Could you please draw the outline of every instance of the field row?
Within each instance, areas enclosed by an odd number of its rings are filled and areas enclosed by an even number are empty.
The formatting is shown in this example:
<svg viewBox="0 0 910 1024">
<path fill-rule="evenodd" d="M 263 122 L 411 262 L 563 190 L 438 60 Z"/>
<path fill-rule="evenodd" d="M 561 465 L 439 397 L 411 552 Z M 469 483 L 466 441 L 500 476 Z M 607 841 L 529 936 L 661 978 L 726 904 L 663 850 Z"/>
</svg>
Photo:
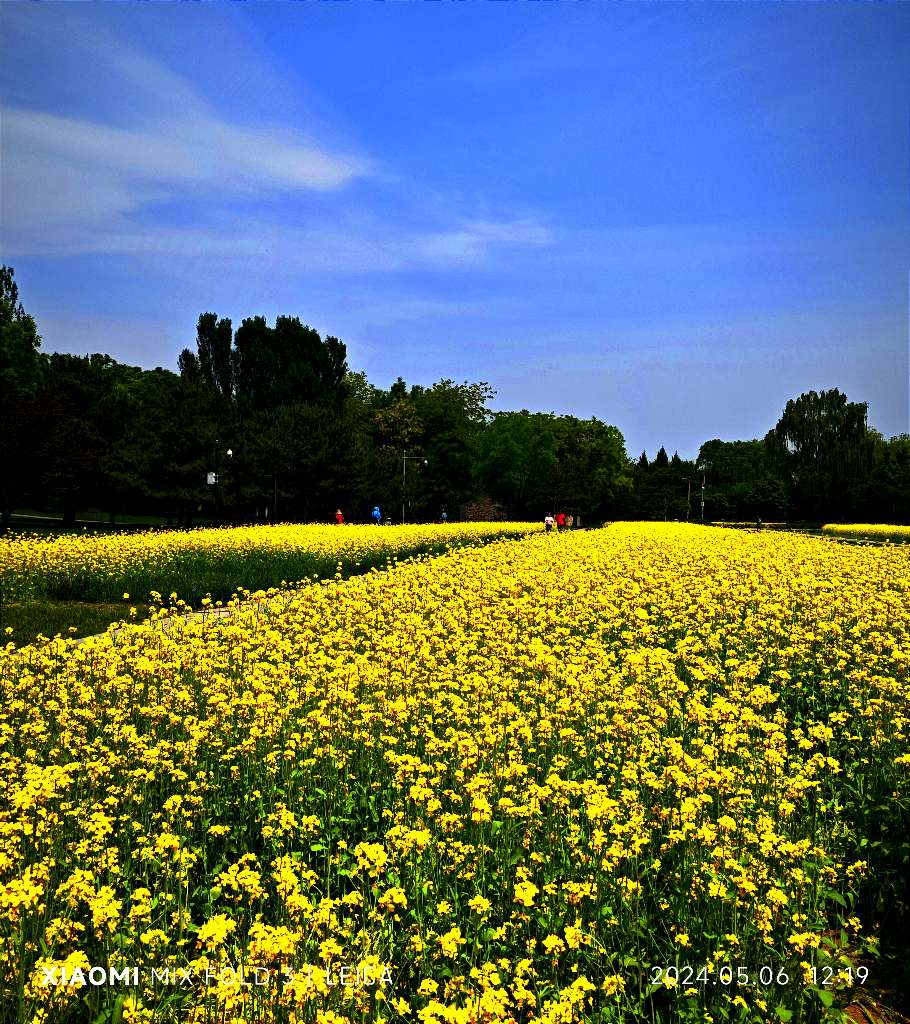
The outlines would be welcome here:
<svg viewBox="0 0 910 1024">
<path fill-rule="evenodd" d="M 853 537 L 866 537 L 872 539 L 900 542 L 910 541 L 910 526 L 906 525 L 880 524 L 826 524 L 821 527 L 822 533 L 836 537 L 840 536 Z"/>
<path fill-rule="evenodd" d="M 281 595 L 221 623 L 177 625 L 165 634 L 135 627 L 76 646 L 65 640 L 0 656 L 0 969 L 6 1004 L 38 1024 L 75 1020 L 320 1022 L 663 1021 L 811 1021 L 850 998 L 859 957 L 875 947 L 875 922 L 900 911 L 910 796 L 910 558 L 899 548 L 854 548 L 786 535 L 761 535 L 675 524 L 620 524 L 591 533 L 501 541 Z M 135 988 L 47 986 L 41 979 L 81 965 L 138 971 Z M 151 968 L 214 981 L 183 988 L 154 983 Z M 251 988 L 232 983 L 240 968 L 272 980 Z M 727 969 L 747 972 L 751 984 L 715 984 Z M 361 984 L 337 984 L 343 968 Z"/>
<path fill-rule="evenodd" d="M 226 599 L 239 588 L 256 590 L 311 578 L 333 576 L 340 567 L 342 576 L 385 566 L 390 559 L 444 551 L 447 547 L 483 542 L 498 537 L 518 537 L 544 528 L 538 523 L 466 523 L 449 525 L 361 526 L 296 525 L 198 529 L 186 531 L 152 531 L 112 535 L 65 535 L 46 537 L 25 534 L 0 537 L 0 585 L 4 601 L 44 598 L 90 602 L 117 601 L 126 593 L 135 601 L 146 602 L 153 591 L 165 595 L 174 593 L 188 603 L 196 603 L 207 595 Z"/>
</svg>

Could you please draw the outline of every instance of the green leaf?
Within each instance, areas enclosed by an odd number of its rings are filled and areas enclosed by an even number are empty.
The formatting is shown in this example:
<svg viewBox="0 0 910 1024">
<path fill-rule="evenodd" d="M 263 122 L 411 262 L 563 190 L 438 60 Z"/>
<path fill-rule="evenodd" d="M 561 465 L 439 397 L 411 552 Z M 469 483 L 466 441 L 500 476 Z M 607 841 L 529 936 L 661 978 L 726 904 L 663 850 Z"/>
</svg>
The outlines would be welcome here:
<svg viewBox="0 0 910 1024">
<path fill-rule="evenodd" d="M 116 999 L 111 1017 L 111 1024 L 121 1024 L 123 1007 L 125 998 L 124 994 L 120 994 Z"/>
<path fill-rule="evenodd" d="M 817 988 L 813 990 L 815 992 L 823 1006 L 827 1008 L 832 1006 L 834 1001 L 834 992 L 824 989 L 819 989 Z"/>
<path fill-rule="evenodd" d="M 786 1022 L 791 1020 L 793 1016 L 793 1011 L 786 1008 L 781 1004 L 776 1007 L 775 1012 L 780 1020 Z"/>
</svg>

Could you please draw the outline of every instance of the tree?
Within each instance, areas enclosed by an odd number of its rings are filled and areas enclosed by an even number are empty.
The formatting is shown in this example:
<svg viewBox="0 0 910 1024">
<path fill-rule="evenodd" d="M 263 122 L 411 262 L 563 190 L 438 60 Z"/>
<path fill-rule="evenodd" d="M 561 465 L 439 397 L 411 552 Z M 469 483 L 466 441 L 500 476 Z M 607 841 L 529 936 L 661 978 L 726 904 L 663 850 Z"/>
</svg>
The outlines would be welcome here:
<svg viewBox="0 0 910 1024">
<path fill-rule="evenodd" d="M 261 316 L 245 318 L 231 338 L 231 321 L 206 312 L 199 317 L 195 353 L 187 349 L 180 355 L 180 371 L 187 388 L 195 389 L 204 411 L 200 441 L 205 450 L 217 451 L 226 438 L 232 438 L 231 489 L 219 488 L 218 493 L 249 513 L 268 507 L 273 519 L 279 502 L 283 515 L 325 515 L 327 506 L 342 499 L 343 468 L 351 466 L 346 397 L 348 368 L 345 345 L 336 337 L 321 338 L 317 331 L 291 316 L 278 316 L 273 327 Z"/>
<path fill-rule="evenodd" d="M 816 520 L 841 517 L 851 505 L 849 496 L 856 491 L 859 481 L 869 468 L 874 445 L 867 426 L 867 403 L 850 403 L 845 395 L 836 389 L 817 393 L 812 391 L 788 402 L 778 423 L 765 439 L 771 461 L 780 468 L 790 488 L 793 502 L 802 515 Z"/>
<path fill-rule="evenodd" d="M 648 519 L 685 519 L 690 511 L 688 495 L 690 482 L 694 477 L 694 466 L 689 462 L 682 460 L 675 451 L 672 461 L 668 456 L 665 447 L 661 447 L 650 465 L 645 454 L 638 461 L 633 473 L 634 487 L 634 497 L 631 503 L 640 517 Z"/>
<path fill-rule="evenodd" d="M 105 432 L 104 401 L 112 386 L 118 370 L 118 364 L 107 355 L 97 354 L 82 357 L 53 352 L 47 359 L 36 433 L 40 440 L 36 453 L 41 467 L 41 483 L 45 497 L 55 506 L 62 509 L 64 525 L 73 525 L 80 504 L 96 501 L 103 492 L 101 461 L 110 449 L 111 439 Z"/>
<path fill-rule="evenodd" d="M 701 445 L 697 462 L 705 468 L 706 490 L 706 513 L 709 519 L 755 520 L 760 517 L 766 520 L 782 519 L 787 513 L 787 495 L 784 481 L 775 469 L 764 442 L 760 440 L 732 441 L 713 439 Z"/>
<path fill-rule="evenodd" d="M 480 482 L 488 494 L 516 518 L 540 518 L 551 510 L 557 463 L 558 440 L 556 436 L 555 416 L 524 411 L 496 413 L 482 435 L 479 457 Z"/>
<path fill-rule="evenodd" d="M 559 416 L 555 422 L 557 441 L 557 475 L 554 504 L 557 511 L 571 511 L 582 514 L 588 522 L 621 515 L 627 505 L 631 489 L 631 479 L 624 440 L 619 429 L 594 418 L 583 420 L 570 416 Z"/>
<path fill-rule="evenodd" d="M 178 376 L 163 368 L 147 371 L 123 366 L 106 401 L 121 416 L 123 428 L 113 439 L 100 463 L 106 505 L 113 513 L 115 509 L 162 513 L 170 519 L 189 524 L 201 504 L 209 515 L 213 509 L 213 495 L 205 483 L 206 470 L 220 468 L 212 464 L 218 427 L 214 414 L 212 393 L 195 376 Z"/>
<path fill-rule="evenodd" d="M 226 399 L 232 398 L 234 393 L 234 371 L 232 352 L 232 327 L 230 319 L 219 319 L 215 313 L 205 313 L 200 315 L 197 325 L 197 343 L 198 363 L 202 380 L 210 387 L 214 388 Z"/>
<path fill-rule="evenodd" d="M 569 416 L 523 412 L 497 413 L 483 435 L 480 451 L 480 478 L 488 493 L 514 516 L 539 518 L 548 511 L 572 511 L 588 521 L 617 514 L 627 507 L 632 486 L 624 441 L 619 430 L 596 419 L 582 420 Z"/>
<path fill-rule="evenodd" d="M 861 482 L 861 489 L 853 497 L 853 511 L 857 521 L 892 523 L 905 523 L 910 521 L 910 435 L 904 434 L 886 440 L 876 432 L 870 430 L 873 448 L 871 470 Z"/>
<path fill-rule="evenodd" d="M 411 398 L 422 426 L 418 452 L 428 460 L 413 476 L 413 488 L 409 484 L 407 497 L 415 514 L 425 518 L 437 518 L 443 508 L 454 508 L 474 497 L 476 489 L 476 466 L 481 434 L 491 416 L 486 405 L 495 394 L 486 382 L 456 384 L 452 379 L 444 379 L 427 388 L 411 387 Z"/>
<path fill-rule="evenodd" d="M 254 410 L 267 407 L 273 403 L 277 371 L 275 355 L 272 344 L 272 332 L 263 316 L 244 319 L 235 332 L 233 355 L 233 374 L 235 386 L 235 393 L 241 416 Z"/>
<path fill-rule="evenodd" d="M 3 397 L 0 403 L 0 521 L 4 530 L 8 525 L 14 507 L 35 479 L 30 440 L 34 432 L 42 380 L 42 368 L 39 351 L 41 341 L 34 319 L 26 313 L 21 303 L 13 269 L 4 265 L 0 269 L 0 391 Z"/>
</svg>

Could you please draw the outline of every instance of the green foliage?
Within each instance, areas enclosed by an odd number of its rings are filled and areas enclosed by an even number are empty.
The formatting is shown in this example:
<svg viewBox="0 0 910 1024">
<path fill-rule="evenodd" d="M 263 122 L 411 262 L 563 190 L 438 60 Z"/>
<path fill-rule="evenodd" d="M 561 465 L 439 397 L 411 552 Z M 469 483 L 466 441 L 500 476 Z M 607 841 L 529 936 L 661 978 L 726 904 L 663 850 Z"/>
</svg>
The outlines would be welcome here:
<svg viewBox="0 0 910 1024">
<path fill-rule="evenodd" d="M 20 301 L 12 269 L 4 265 L 0 269 L 0 400 L 0 513 L 3 525 L 7 524 L 15 504 L 21 500 L 27 488 L 30 470 L 29 440 L 38 407 L 42 376 L 39 352 L 40 340 L 34 319 L 26 313 Z"/>
<path fill-rule="evenodd" d="M 745 521 L 761 518 L 766 521 L 778 521 L 787 518 L 788 498 L 784 481 L 776 474 L 764 442 L 757 440 L 731 442 L 715 439 L 702 444 L 696 464 L 704 467 L 706 484 L 706 517 L 710 519 Z"/>
<path fill-rule="evenodd" d="M 496 414 L 483 435 L 480 451 L 480 476 L 488 495 L 518 515 L 537 519 L 541 514 L 563 510 L 582 515 L 585 521 L 604 519 L 621 512 L 629 498 L 632 480 L 623 438 L 618 429 L 593 418 L 588 420 L 523 411 Z"/>
<path fill-rule="evenodd" d="M 124 366 L 104 355 L 43 355 L 35 322 L 23 309 L 11 268 L 0 268 L 0 509 L 5 528 L 15 507 L 62 510 L 65 523 L 72 524 L 77 506 L 104 507 L 113 523 L 121 513 L 159 514 L 178 525 L 193 521 L 326 520 L 340 507 L 349 521 L 366 521 L 376 503 L 390 516 L 421 520 L 458 517 L 459 509 L 475 502 L 497 506 L 506 516 L 540 520 L 548 512 L 575 513 L 588 523 L 618 518 L 699 519 L 703 482 L 706 520 L 794 520 L 904 522 L 910 514 L 910 435 L 887 440 L 866 426 L 866 404 L 849 402 L 840 391 L 810 392 L 788 403 L 779 421 L 763 440 L 705 441 L 694 463 L 661 447 L 651 463 L 645 453 L 630 462 L 620 430 L 597 420 L 537 412 L 490 412 L 491 386 L 445 379 L 425 388 L 399 378 L 385 391 L 348 368 L 345 345 L 290 316 L 245 318 L 234 331 L 231 320 L 206 311 L 197 320 L 195 351 L 184 349 L 178 360 L 179 373 Z"/>
<path fill-rule="evenodd" d="M 692 462 L 681 459 L 676 452 L 671 461 L 664 447 L 660 447 L 653 462 L 649 463 L 646 453 L 642 453 L 633 469 L 634 491 L 634 500 L 630 510 L 634 516 L 643 519 L 672 520 L 685 520 L 699 517 L 700 509 L 691 503 L 692 494 L 697 494 L 701 479 Z"/>
<path fill-rule="evenodd" d="M 788 403 L 775 428 L 766 436 L 765 443 L 770 460 L 790 488 L 793 502 L 810 519 L 847 515 L 855 501 L 855 493 L 871 465 L 874 441 L 867 427 L 867 403 L 851 403 L 838 389 L 818 393 L 811 391 Z"/>
</svg>

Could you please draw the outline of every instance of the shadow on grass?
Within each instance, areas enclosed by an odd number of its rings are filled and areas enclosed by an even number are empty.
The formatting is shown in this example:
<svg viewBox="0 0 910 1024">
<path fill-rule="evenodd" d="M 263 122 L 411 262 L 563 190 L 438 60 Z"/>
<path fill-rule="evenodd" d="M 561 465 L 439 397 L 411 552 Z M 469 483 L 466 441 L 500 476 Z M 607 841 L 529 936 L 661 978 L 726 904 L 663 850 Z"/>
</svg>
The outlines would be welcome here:
<svg viewBox="0 0 910 1024">
<path fill-rule="evenodd" d="M 33 643 L 40 634 L 51 639 L 56 635 L 82 637 L 106 631 L 109 625 L 123 620 L 137 622 L 148 617 L 148 608 L 137 606 L 135 618 L 130 616 L 129 602 L 95 603 L 38 598 L 2 604 L 0 608 L 0 643 L 12 642 L 18 647 Z M 11 627 L 12 634 L 5 632 Z"/>
</svg>

